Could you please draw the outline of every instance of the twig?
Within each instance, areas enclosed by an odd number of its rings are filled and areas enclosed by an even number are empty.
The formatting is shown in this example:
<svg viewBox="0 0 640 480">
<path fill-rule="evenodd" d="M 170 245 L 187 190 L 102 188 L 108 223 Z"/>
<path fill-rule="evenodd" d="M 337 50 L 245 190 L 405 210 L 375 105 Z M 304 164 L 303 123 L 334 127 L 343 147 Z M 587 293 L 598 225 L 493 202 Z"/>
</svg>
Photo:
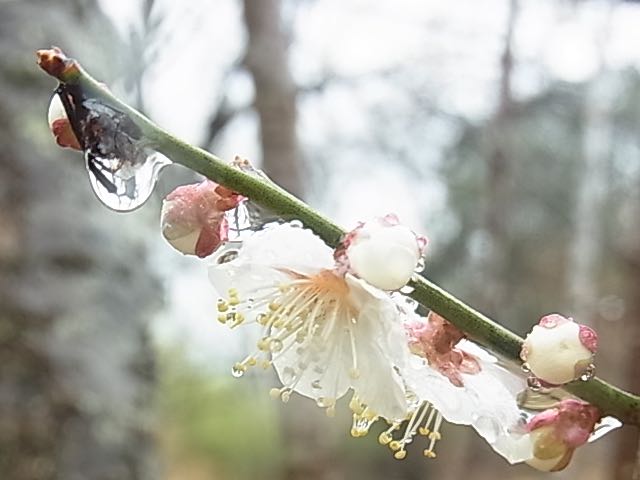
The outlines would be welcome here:
<svg viewBox="0 0 640 480">
<path fill-rule="evenodd" d="M 178 139 L 158 126 L 135 110 L 115 97 L 101 84 L 84 71 L 76 61 L 68 58 L 58 49 L 38 51 L 38 64 L 48 73 L 64 83 L 79 85 L 88 93 L 129 115 L 157 150 L 173 160 L 250 198 L 257 203 L 286 219 L 298 219 L 331 246 L 336 246 L 344 233 L 341 228 L 298 199 L 274 184 L 249 175 L 231 166 L 212 154 Z M 514 362 L 518 362 L 522 338 L 464 303 L 435 284 L 424 278 L 418 277 L 409 283 L 414 289 L 409 296 L 442 316 L 462 330 L 471 338 L 482 345 Z M 640 426 L 640 397 L 620 389 L 596 377 L 586 382 L 577 381 L 565 386 L 567 391 L 600 408 L 603 414 L 613 415 L 626 424 Z"/>
</svg>

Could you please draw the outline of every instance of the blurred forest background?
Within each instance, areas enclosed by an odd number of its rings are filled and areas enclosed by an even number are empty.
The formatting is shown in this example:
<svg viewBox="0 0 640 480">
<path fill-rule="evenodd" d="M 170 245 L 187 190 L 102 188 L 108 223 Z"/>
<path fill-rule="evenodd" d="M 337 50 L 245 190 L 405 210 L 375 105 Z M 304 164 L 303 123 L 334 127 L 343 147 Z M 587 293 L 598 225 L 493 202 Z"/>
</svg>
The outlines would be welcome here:
<svg viewBox="0 0 640 480">
<path fill-rule="evenodd" d="M 393 211 L 417 230 L 431 236 L 426 276 L 522 335 L 542 315 L 556 310 L 595 327 L 601 336 L 598 374 L 624 388 L 640 392 L 640 35 L 640 4 L 631 1 L 485 0 L 367 2 L 363 0 L 120 0 L 0 0 L 0 395 L 0 478 L 9 480 L 400 479 L 537 479 L 545 476 L 526 466 L 507 466 L 472 430 L 447 425 L 435 462 L 422 458 L 420 444 L 400 463 L 377 444 L 375 431 L 364 439 L 350 439 L 347 411 L 330 420 L 310 401 L 297 398 L 282 406 L 266 394 L 276 379 L 267 375 L 231 379 L 229 366 L 253 340 L 227 332 L 214 319 L 215 294 L 207 283 L 205 264 L 179 256 L 159 239 L 160 198 L 176 185 L 195 179 L 179 166 L 166 170 L 155 197 L 139 211 L 124 215 L 106 210 L 93 198 L 79 154 L 56 148 L 46 124 L 46 109 L 54 83 L 35 67 L 34 49 L 57 44 L 128 101 L 173 132 L 230 160 L 238 153 L 260 165 L 275 181 L 348 227 L 360 219 Z M 638 431 L 628 426 L 577 452 L 571 466 L 554 478 L 591 480 L 630 479 L 637 452 Z"/>
</svg>

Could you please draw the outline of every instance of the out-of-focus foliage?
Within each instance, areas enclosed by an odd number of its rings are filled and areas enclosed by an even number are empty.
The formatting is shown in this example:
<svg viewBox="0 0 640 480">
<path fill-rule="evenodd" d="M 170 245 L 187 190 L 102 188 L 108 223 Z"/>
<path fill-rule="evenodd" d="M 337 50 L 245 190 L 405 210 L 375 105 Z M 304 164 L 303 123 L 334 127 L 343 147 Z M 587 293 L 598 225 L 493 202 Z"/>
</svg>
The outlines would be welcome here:
<svg viewBox="0 0 640 480">
<path fill-rule="evenodd" d="M 158 386 L 158 404 L 161 420 L 160 437 L 167 453 L 178 465 L 185 464 L 190 468 L 198 466 L 205 471 L 218 471 L 221 478 L 238 479 L 276 478 L 282 463 L 281 441 L 277 413 L 265 387 L 258 387 L 255 383 L 238 381 L 229 376 L 214 376 L 189 362 L 182 350 L 163 351 L 160 356 L 160 382 Z M 170 472 L 170 478 L 182 478 L 179 470 Z"/>
</svg>

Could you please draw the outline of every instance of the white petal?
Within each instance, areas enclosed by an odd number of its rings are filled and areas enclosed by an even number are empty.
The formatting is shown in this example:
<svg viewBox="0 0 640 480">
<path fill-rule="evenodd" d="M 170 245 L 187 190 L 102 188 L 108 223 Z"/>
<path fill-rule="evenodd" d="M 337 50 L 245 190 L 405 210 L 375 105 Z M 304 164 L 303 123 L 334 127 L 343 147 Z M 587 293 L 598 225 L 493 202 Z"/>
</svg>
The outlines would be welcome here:
<svg viewBox="0 0 640 480">
<path fill-rule="evenodd" d="M 317 270 L 334 268 L 333 250 L 325 244 L 321 239 L 309 230 L 292 226 L 286 223 L 269 227 L 252 235 L 244 242 L 237 260 L 276 267 L 285 267 L 295 270 L 299 267 L 312 267 Z"/>
<path fill-rule="evenodd" d="M 409 387 L 422 400 L 431 402 L 442 414 L 448 422 L 472 426 L 493 448 L 513 463 L 523 461 L 531 457 L 531 451 L 520 444 L 519 437 L 513 435 L 512 430 L 520 424 L 520 410 L 517 404 L 516 395 L 524 386 L 524 381 L 494 364 L 480 361 L 482 370 L 477 375 L 462 374 L 464 387 L 456 387 L 446 377 L 430 367 L 421 359 L 412 359 L 412 367 L 402 372 L 407 380 Z M 518 445 L 512 448 L 510 446 L 515 437 Z M 504 383 L 503 376 L 511 378 L 509 382 Z"/>
</svg>

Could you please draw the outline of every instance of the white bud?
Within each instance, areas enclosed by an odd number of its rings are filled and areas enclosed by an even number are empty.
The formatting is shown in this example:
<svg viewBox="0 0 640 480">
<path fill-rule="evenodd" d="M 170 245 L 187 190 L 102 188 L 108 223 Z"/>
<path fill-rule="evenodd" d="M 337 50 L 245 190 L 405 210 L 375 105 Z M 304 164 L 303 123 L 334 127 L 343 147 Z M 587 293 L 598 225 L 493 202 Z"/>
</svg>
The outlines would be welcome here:
<svg viewBox="0 0 640 480">
<path fill-rule="evenodd" d="M 422 255 L 422 249 L 414 232 L 402 225 L 390 225 L 382 221 L 374 221 L 364 225 L 355 231 L 350 240 L 346 250 L 350 270 L 353 274 L 374 286 L 383 290 L 396 290 L 404 286 L 409 280 L 415 271 Z"/>
<path fill-rule="evenodd" d="M 559 315 L 551 315 L 542 319 L 541 325 L 535 325 L 524 341 L 521 357 L 528 365 L 534 375 L 545 382 L 555 385 L 561 385 L 572 381 L 578 378 L 585 372 L 593 357 L 593 351 L 586 347 L 581 338 L 581 326 L 574 322 Z"/>
</svg>

